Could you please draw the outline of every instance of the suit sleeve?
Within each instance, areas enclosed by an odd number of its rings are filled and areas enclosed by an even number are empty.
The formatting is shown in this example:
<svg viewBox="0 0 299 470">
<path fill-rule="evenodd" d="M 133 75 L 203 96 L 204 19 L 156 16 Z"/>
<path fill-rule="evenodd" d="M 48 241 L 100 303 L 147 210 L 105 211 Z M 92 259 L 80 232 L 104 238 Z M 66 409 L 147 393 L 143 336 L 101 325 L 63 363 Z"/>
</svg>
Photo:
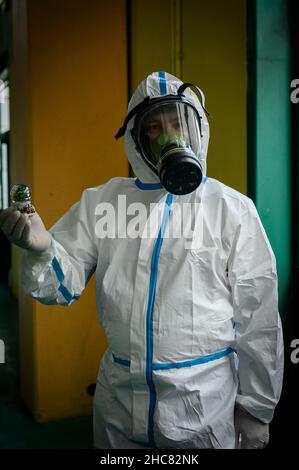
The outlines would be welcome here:
<svg viewBox="0 0 299 470">
<path fill-rule="evenodd" d="M 88 202 L 88 189 L 83 194 L 81 200 L 72 206 L 69 211 L 48 231 L 52 237 L 51 247 L 45 252 L 38 254 L 26 251 L 22 257 L 20 279 L 21 286 L 25 292 L 42 303 L 47 304 L 56 304 L 67 306 L 79 298 L 96 267 L 97 261 L 97 248 L 93 229 L 92 210 Z"/>
<path fill-rule="evenodd" d="M 266 424 L 271 421 L 275 407 L 279 400 L 282 386 L 284 357 L 282 328 L 278 308 L 276 260 L 253 202 L 248 199 L 248 205 L 243 209 L 239 224 L 236 231 L 234 241 L 229 259 L 228 270 L 234 308 L 235 331 L 236 331 L 235 343 L 238 359 L 239 388 L 236 402 L 251 414 Z"/>
</svg>

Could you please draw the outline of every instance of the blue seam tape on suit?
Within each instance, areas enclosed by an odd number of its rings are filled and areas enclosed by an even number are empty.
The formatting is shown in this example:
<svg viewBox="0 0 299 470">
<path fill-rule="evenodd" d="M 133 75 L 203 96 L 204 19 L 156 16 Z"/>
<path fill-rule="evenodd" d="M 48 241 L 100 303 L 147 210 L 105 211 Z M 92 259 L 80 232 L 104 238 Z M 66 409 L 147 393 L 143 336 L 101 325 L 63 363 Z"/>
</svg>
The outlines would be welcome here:
<svg viewBox="0 0 299 470">
<path fill-rule="evenodd" d="M 162 183 L 145 183 L 141 182 L 137 177 L 135 180 L 135 184 L 139 189 L 144 190 L 152 190 L 163 189 L 163 187 Z M 208 181 L 208 177 L 203 177 L 201 184 L 204 184 Z"/>
<path fill-rule="evenodd" d="M 165 72 L 161 71 L 159 73 L 159 80 L 160 94 L 162 95 L 166 95 L 167 93 L 167 87 L 166 76 Z"/>
<path fill-rule="evenodd" d="M 85 283 L 85 287 L 86 287 L 89 281 L 93 275 L 96 270 L 97 266 L 96 264 L 90 271 L 88 275 Z"/>
<path fill-rule="evenodd" d="M 152 377 L 153 351 L 153 316 L 156 287 L 158 271 L 158 261 L 163 239 L 165 229 L 168 222 L 173 198 L 173 194 L 168 194 L 166 199 L 164 213 L 162 222 L 157 240 L 153 252 L 151 263 L 150 283 L 149 290 L 149 297 L 147 310 L 146 323 L 146 378 L 150 393 L 149 413 L 148 422 L 148 432 L 149 442 L 154 448 L 155 445 L 153 429 L 154 425 L 153 420 L 156 401 L 156 392 Z"/>
<path fill-rule="evenodd" d="M 73 300 L 78 300 L 81 296 L 77 295 L 72 296 L 72 295 L 69 291 L 62 283 L 64 279 L 64 274 L 58 261 L 56 257 L 54 256 L 52 260 L 52 266 L 53 268 L 57 278 L 60 284 L 58 288 L 58 289 L 64 297 L 67 302 L 69 303 Z"/>
<path fill-rule="evenodd" d="M 135 184 L 139 189 L 146 190 L 151 190 L 162 189 L 163 187 L 164 186 L 160 183 L 145 183 L 141 182 L 138 178 L 136 179 L 135 180 Z"/>
<path fill-rule="evenodd" d="M 54 256 L 53 260 L 52 261 L 52 265 L 54 270 L 56 274 L 56 276 L 59 282 L 62 283 L 64 279 L 64 274 L 56 257 Z"/>
<path fill-rule="evenodd" d="M 129 367 L 130 367 L 130 361 L 128 360 L 122 359 L 116 356 L 112 353 L 113 358 L 114 362 L 115 362 L 122 365 Z"/>
<path fill-rule="evenodd" d="M 158 370 L 169 369 L 178 368 L 191 367 L 197 365 L 202 364 L 222 358 L 235 351 L 233 348 L 230 347 L 226 349 L 226 350 L 214 353 L 194 360 L 186 361 L 179 363 L 153 364 L 153 370 Z"/>
<path fill-rule="evenodd" d="M 175 363 L 152 363 L 152 369 L 154 370 L 171 369 L 178 368 L 191 367 L 202 364 L 212 361 L 217 360 L 228 355 L 233 352 L 236 353 L 235 349 L 229 346 L 227 349 L 205 356 L 192 360 Z M 121 359 L 113 354 L 112 353 L 114 362 L 125 366 L 130 368 L 130 360 Z"/>
</svg>

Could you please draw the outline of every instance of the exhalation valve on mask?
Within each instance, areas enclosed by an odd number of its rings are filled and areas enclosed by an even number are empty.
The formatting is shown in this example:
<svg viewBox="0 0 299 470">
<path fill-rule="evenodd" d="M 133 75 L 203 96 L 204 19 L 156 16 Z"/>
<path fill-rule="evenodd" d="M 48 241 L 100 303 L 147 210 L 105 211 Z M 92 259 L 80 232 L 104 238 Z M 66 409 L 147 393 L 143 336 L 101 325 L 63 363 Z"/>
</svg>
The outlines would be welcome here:
<svg viewBox="0 0 299 470">
<path fill-rule="evenodd" d="M 188 194 L 192 192 L 201 184 L 202 178 L 202 171 L 200 163 L 190 148 L 181 146 L 180 148 L 176 144 L 170 143 L 162 148 L 158 169 L 160 179 L 162 184 L 168 192 L 178 195 Z"/>
</svg>

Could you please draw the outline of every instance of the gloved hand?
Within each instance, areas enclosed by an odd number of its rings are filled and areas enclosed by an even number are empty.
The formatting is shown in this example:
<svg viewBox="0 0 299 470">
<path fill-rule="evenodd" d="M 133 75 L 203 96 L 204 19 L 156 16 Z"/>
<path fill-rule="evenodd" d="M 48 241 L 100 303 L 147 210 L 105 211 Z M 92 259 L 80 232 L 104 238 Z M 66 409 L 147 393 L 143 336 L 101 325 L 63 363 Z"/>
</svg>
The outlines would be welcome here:
<svg viewBox="0 0 299 470">
<path fill-rule="evenodd" d="M 269 425 L 262 422 L 250 414 L 241 407 L 237 405 L 235 409 L 235 426 L 236 444 L 236 448 L 243 449 L 260 449 L 265 448 L 269 441 Z"/>
<path fill-rule="evenodd" d="M 45 227 L 40 217 L 36 212 L 29 217 L 28 214 L 23 214 L 12 207 L 10 207 L 0 212 L 0 227 L 6 236 L 11 242 L 20 247 L 36 253 L 42 253 L 51 247 L 51 236 Z"/>
</svg>

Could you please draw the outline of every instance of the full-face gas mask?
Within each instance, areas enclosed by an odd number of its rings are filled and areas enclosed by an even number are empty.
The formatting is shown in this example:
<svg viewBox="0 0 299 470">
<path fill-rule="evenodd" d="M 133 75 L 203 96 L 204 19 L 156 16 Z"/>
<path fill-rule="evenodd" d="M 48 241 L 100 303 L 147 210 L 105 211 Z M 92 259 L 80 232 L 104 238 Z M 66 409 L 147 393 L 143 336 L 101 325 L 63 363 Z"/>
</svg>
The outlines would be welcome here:
<svg viewBox="0 0 299 470">
<path fill-rule="evenodd" d="M 201 118 L 196 108 L 184 97 L 183 92 L 187 86 L 193 86 L 187 83 L 178 88 L 178 95 L 166 95 L 162 97 L 152 98 L 147 97 L 128 114 L 124 124 L 115 137 L 117 138 L 124 134 L 129 120 L 135 116 L 134 123 L 131 133 L 137 149 L 145 162 L 159 177 L 162 184 L 166 190 L 173 194 L 183 195 L 192 192 L 200 185 L 202 178 L 202 170 L 200 162 L 202 147 Z"/>
</svg>

